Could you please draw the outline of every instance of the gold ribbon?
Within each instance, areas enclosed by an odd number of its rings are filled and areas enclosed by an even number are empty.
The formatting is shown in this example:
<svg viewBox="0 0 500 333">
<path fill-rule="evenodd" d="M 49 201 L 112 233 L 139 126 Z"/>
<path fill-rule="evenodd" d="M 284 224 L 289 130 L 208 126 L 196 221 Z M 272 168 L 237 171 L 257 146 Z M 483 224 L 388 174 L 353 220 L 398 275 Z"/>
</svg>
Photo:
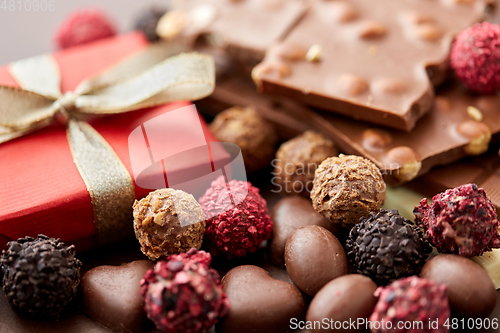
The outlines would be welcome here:
<svg viewBox="0 0 500 333">
<path fill-rule="evenodd" d="M 81 120 L 89 115 L 116 114 L 141 109 L 174 101 L 202 99 L 213 92 L 215 81 L 215 68 L 213 58 L 207 55 L 195 53 L 179 53 L 185 50 L 184 45 L 172 44 L 159 44 L 151 46 L 114 66 L 97 76 L 80 83 L 74 92 L 61 93 L 59 67 L 51 55 L 44 55 L 13 63 L 9 67 L 10 73 L 22 89 L 0 85 L 0 144 L 51 124 L 56 118 L 63 118 L 67 125 L 67 135 L 70 148 L 75 164 L 89 192 L 93 208 L 94 225 L 96 229 L 95 242 L 100 245 L 122 239 L 133 231 L 130 222 L 132 214 L 132 207 L 135 197 L 133 181 L 126 168 L 104 138 L 87 123 Z"/>
</svg>

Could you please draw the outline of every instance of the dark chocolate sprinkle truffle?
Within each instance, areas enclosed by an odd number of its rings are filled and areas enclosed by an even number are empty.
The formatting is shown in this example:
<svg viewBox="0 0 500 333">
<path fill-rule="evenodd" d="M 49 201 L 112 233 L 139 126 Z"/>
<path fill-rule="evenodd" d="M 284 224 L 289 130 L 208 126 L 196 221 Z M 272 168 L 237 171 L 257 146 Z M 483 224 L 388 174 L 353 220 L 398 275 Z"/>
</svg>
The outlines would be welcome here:
<svg viewBox="0 0 500 333">
<path fill-rule="evenodd" d="M 431 249 L 429 245 L 423 238 L 422 232 L 408 220 L 401 216 L 396 209 L 390 210 L 381 209 L 378 213 L 370 213 L 370 218 L 362 218 L 360 222 L 351 229 L 346 245 L 349 257 L 357 273 L 367 275 L 380 285 L 385 285 L 399 278 L 419 274 Z"/>
<path fill-rule="evenodd" d="M 3 273 L 2 286 L 8 301 L 23 310 L 35 314 L 57 317 L 70 301 L 75 298 L 77 289 L 80 282 L 80 272 L 81 262 L 75 258 L 74 245 L 67 246 L 58 239 L 50 238 L 44 235 L 39 235 L 36 239 L 31 237 L 20 238 L 16 241 L 9 242 L 8 249 L 3 251 L 0 260 L 0 266 Z"/>
<path fill-rule="evenodd" d="M 167 12 L 167 8 L 163 7 L 155 6 L 146 9 L 139 13 L 135 21 L 134 29 L 142 31 L 149 41 L 152 42 L 159 40 L 159 37 L 156 32 L 156 28 L 159 21 L 162 16 Z"/>
</svg>

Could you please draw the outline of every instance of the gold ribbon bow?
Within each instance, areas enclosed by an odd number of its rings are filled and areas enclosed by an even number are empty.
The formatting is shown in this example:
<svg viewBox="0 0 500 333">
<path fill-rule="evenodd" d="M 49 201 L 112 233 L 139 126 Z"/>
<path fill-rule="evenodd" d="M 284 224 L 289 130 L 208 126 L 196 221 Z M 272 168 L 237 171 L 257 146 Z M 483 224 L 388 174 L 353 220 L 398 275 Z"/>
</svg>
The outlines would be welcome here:
<svg viewBox="0 0 500 333">
<path fill-rule="evenodd" d="M 104 138 L 87 123 L 81 120 L 87 115 L 116 114 L 181 100 L 196 100 L 207 96 L 213 92 L 215 81 L 215 68 L 213 58 L 207 55 L 195 53 L 181 53 L 185 48 L 180 45 L 159 44 L 150 46 L 97 76 L 80 83 L 75 91 L 62 94 L 60 90 L 60 73 L 57 64 L 51 55 L 44 55 L 16 62 L 9 66 L 10 73 L 22 89 L 0 85 L 0 144 L 49 125 L 57 118 L 63 118 L 67 125 L 67 137 L 74 161 L 85 183 L 91 197 L 96 234 L 94 238 L 98 245 L 122 239 L 130 234 L 133 229 L 130 222 L 135 194 L 132 178 L 123 164 Z"/>
</svg>

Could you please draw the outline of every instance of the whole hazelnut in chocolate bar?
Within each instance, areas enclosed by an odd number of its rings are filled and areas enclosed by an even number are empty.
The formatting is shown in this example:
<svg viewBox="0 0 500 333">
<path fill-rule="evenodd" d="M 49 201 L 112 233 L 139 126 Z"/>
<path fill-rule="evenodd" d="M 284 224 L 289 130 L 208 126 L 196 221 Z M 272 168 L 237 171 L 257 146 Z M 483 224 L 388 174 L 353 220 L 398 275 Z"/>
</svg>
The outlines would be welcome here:
<svg viewBox="0 0 500 333">
<path fill-rule="evenodd" d="M 461 32 L 456 38 L 450 54 L 451 65 L 455 70 L 458 77 L 466 86 L 472 90 L 485 93 L 489 93 L 494 92 L 500 89 L 500 26 L 496 24 L 492 24 L 487 22 L 475 25 Z"/>
<path fill-rule="evenodd" d="M 276 154 L 276 159 L 274 164 L 273 181 L 280 186 L 281 192 L 287 194 L 300 194 L 308 197 L 311 190 L 315 171 L 321 162 L 327 158 L 332 156 L 336 156 L 338 152 L 331 140 L 318 133 L 311 131 L 306 132 L 282 144 Z"/>
<path fill-rule="evenodd" d="M 232 142 L 240 147 L 245 164 L 248 173 L 252 173 L 268 166 L 275 154 L 275 148 L 277 141 L 277 136 L 273 127 L 265 120 L 252 108 L 233 107 L 218 114 L 209 127 L 218 140 L 222 142 Z"/>
<path fill-rule="evenodd" d="M 381 172 L 371 161 L 359 156 L 341 154 L 337 157 L 332 157 L 327 159 L 322 162 L 316 171 L 310 196 L 313 202 L 313 206 L 316 210 L 334 223 L 339 223 L 346 227 L 350 227 L 354 224 L 358 223 L 360 218 L 366 216 L 372 211 L 378 211 L 384 202 L 385 198 L 385 184 Z"/>
<path fill-rule="evenodd" d="M 449 332 L 449 327 L 445 326 L 445 322 L 450 319 L 450 310 L 447 297 L 446 286 L 442 284 L 437 284 L 431 280 L 423 279 L 416 276 L 411 276 L 394 282 L 390 285 L 385 287 L 380 287 L 376 290 L 375 295 L 379 299 L 372 314 L 369 319 L 372 323 L 371 332 L 384 333 L 395 332 L 395 328 L 398 324 L 410 322 L 416 325 L 408 329 L 397 331 L 412 333 L 422 332 L 427 333 L 445 333 Z"/>
<path fill-rule="evenodd" d="M 259 193 L 259 189 L 253 186 L 248 182 L 233 180 L 227 183 L 221 175 L 217 180 L 213 181 L 211 186 L 199 200 L 207 218 L 206 241 L 213 254 L 221 254 L 226 255 L 230 258 L 235 257 L 243 257 L 249 252 L 254 253 L 262 241 L 270 238 L 273 224 L 268 213 L 266 202 Z"/>
<path fill-rule="evenodd" d="M 143 32 L 147 39 L 151 42 L 159 40 L 159 36 L 156 32 L 156 28 L 159 20 L 167 11 L 167 9 L 162 7 L 153 6 L 142 11 L 136 18 L 134 28 Z"/>
<path fill-rule="evenodd" d="M 192 195 L 182 191 L 167 188 L 169 189 L 160 189 L 150 193 L 144 198 L 139 201 L 136 200 L 133 206 L 134 224 L 134 230 L 137 238 L 141 245 L 141 251 L 152 260 L 156 260 L 169 255 L 188 251 L 191 247 L 200 248 L 202 243 L 205 230 L 205 217 L 202 208 Z"/>
<path fill-rule="evenodd" d="M 0 265 L 3 276 L 2 286 L 8 301 L 22 310 L 35 314 L 57 317 L 70 301 L 75 298 L 80 279 L 80 272 L 81 262 L 75 258 L 74 245 L 67 246 L 58 239 L 50 238 L 40 234 L 36 239 L 31 237 L 20 238 L 16 241 L 9 242 L 8 249 L 3 251 L 0 260 Z"/>
<path fill-rule="evenodd" d="M 483 189 L 474 184 L 466 184 L 453 189 L 449 189 L 434 196 L 430 205 L 425 197 L 414 210 L 415 221 L 425 232 L 427 238 L 440 252 L 445 253 L 457 254 L 466 257 L 477 256 L 494 248 L 500 248 L 500 237 L 498 233 L 499 223 L 494 206 Z"/>
<path fill-rule="evenodd" d="M 384 285 L 399 278 L 418 274 L 425 263 L 425 260 L 431 251 L 431 247 L 423 238 L 422 232 L 408 220 L 401 216 L 396 208 L 390 211 L 382 209 L 377 213 L 371 213 L 369 218 L 364 218 L 351 229 L 346 245 L 349 257 L 357 273 L 366 275 L 373 279 L 376 283 Z"/>
<path fill-rule="evenodd" d="M 205 332 L 217 322 L 219 317 L 225 316 L 229 309 L 229 302 L 222 288 L 219 275 L 214 269 L 208 268 L 211 261 L 210 254 L 203 251 L 197 252 L 195 248 L 185 254 L 173 255 L 166 260 L 158 262 L 153 269 L 148 270 L 144 278 L 141 282 L 141 293 L 145 299 L 145 310 L 148 316 L 155 324 L 158 329 L 168 333 L 188 332 L 190 333 Z"/>
</svg>

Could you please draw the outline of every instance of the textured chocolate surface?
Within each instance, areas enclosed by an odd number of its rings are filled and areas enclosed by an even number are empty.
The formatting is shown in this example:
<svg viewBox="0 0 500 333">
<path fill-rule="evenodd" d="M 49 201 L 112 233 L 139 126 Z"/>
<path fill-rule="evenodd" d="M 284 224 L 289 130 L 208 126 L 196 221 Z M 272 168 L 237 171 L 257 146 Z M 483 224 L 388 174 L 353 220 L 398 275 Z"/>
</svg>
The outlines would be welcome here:
<svg viewBox="0 0 500 333">
<path fill-rule="evenodd" d="M 347 256 L 342 245 L 334 235 L 324 228 L 320 226 L 310 225 L 301 228 L 293 232 L 287 241 L 285 251 L 285 262 L 287 271 L 294 284 L 304 293 L 312 297 L 328 282 L 343 275 L 347 274 L 348 270 Z"/>
<path fill-rule="evenodd" d="M 172 0 L 172 9 L 186 15 L 188 23 L 180 29 L 179 34 L 206 34 L 208 40 L 224 48 L 237 60 L 249 66 L 253 66 L 263 59 L 266 49 L 283 38 L 286 34 L 304 14 L 308 6 L 308 1 L 304 0 L 241 0 L 237 1 L 221 0 Z"/>
<path fill-rule="evenodd" d="M 318 107 L 352 117 L 404 130 L 411 130 L 415 125 L 416 121 L 431 109 L 434 95 L 431 80 L 437 83 L 443 81 L 449 49 L 454 35 L 482 18 L 485 10 L 484 3 L 473 1 L 395 1 L 388 0 L 378 1 L 376 6 L 369 0 L 348 1 L 316 1 L 302 20 L 279 45 L 267 51 L 265 60 L 254 69 L 253 78 L 264 92 L 282 94 Z"/>
<path fill-rule="evenodd" d="M 447 293 L 451 309 L 461 316 L 475 318 L 483 318 L 488 316 L 494 308 L 497 301 L 497 295 L 492 281 L 484 269 L 470 259 L 465 258 L 455 255 L 442 254 L 435 257 L 428 261 L 424 266 L 420 275 L 421 277 L 432 280 L 439 284 L 444 284 L 447 288 Z"/>
<path fill-rule="evenodd" d="M 282 144 L 276 153 L 275 159 L 273 162 L 274 169 L 273 174 L 273 179 L 280 187 L 282 194 L 294 194 L 304 196 L 308 198 L 311 190 L 315 171 L 322 161 L 329 157 L 336 156 L 338 152 L 331 140 L 320 134 L 312 131 L 306 131 L 306 132 Z"/>
<path fill-rule="evenodd" d="M 102 325 L 116 332 L 125 333 L 142 333 L 147 325 L 147 319 L 144 310 L 144 300 L 140 293 L 140 283 L 144 276 L 147 270 L 153 268 L 154 263 L 148 260 L 137 260 L 121 266 L 111 266 L 107 265 L 95 267 L 86 273 L 82 278 L 81 287 L 83 303 L 83 311 L 91 318 Z"/>
</svg>

